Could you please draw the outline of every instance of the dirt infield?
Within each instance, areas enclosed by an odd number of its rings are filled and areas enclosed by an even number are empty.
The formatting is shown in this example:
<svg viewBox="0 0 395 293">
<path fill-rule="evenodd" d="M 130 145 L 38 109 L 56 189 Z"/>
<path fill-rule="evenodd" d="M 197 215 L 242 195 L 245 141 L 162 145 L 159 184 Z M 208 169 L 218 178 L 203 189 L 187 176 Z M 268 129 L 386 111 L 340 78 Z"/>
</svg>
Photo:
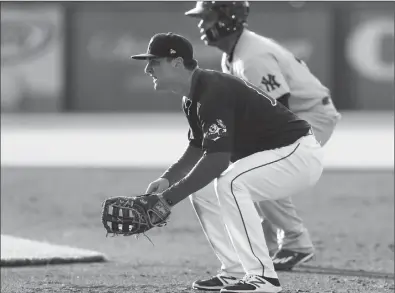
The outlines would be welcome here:
<svg viewBox="0 0 395 293">
<path fill-rule="evenodd" d="M 1 179 L 1 233 L 5 234 L 99 251 L 107 255 L 111 261 L 106 263 L 7 268 L 1 268 L 1 292 L 11 293 L 44 292 L 105 292 L 109 293 L 134 292 L 191 292 L 191 282 L 198 278 L 205 277 L 216 273 L 218 262 L 207 243 L 188 201 L 183 202 L 175 208 L 170 224 L 166 227 L 148 233 L 155 246 L 143 238 L 119 237 L 107 238 L 100 222 L 101 201 L 110 196 L 136 194 L 144 191 L 147 184 L 163 170 L 95 169 L 70 169 L 2 168 Z M 348 292 L 394 292 L 394 172 L 360 172 L 332 171 L 325 173 L 314 191 L 294 200 L 310 231 L 317 250 L 317 258 L 305 267 L 294 272 L 279 274 L 285 293 Z"/>
</svg>

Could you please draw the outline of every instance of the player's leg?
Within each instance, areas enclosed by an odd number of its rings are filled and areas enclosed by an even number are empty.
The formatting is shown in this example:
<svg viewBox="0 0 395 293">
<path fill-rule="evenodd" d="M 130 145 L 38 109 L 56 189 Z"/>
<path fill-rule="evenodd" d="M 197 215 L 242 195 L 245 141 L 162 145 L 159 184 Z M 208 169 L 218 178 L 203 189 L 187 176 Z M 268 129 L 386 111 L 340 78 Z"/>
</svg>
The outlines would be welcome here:
<svg viewBox="0 0 395 293">
<path fill-rule="evenodd" d="M 309 254 L 314 253 L 314 247 L 307 229 L 304 225 L 302 220 L 297 213 L 291 197 L 287 197 L 274 201 L 263 201 L 258 203 L 258 208 L 260 211 L 260 215 L 265 219 L 262 224 L 266 239 L 272 242 L 271 246 L 269 250 L 272 256 L 280 248 L 285 248 L 303 254 Z M 281 236 L 282 231 L 287 231 L 282 235 Z M 275 267 L 277 266 L 275 262 Z"/>
<path fill-rule="evenodd" d="M 283 249 L 282 253 L 278 255 L 278 259 L 275 259 L 275 267 L 277 270 L 290 269 L 300 260 L 308 260 L 313 256 L 314 248 L 311 239 L 307 230 L 299 217 L 295 216 L 295 211 L 292 205 L 291 199 L 284 199 L 275 203 L 266 204 L 263 202 L 257 203 L 257 208 L 262 218 L 266 214 L 270 215 L 266 222 L 264 220 L 262 226 L 265 233 L 266 239 L 270 246 L 270 250 L 273 251 L 276 243 L 278 247 Z M 301 118 L 309 122 L 312 126 L 315 137 L 323 146 L 327 143 L 333 133 L 336 126 L 341 117 L 332 103 L 325 105 L 318 105 L 308 112 L 298 112 L 297 115 Z M 289 258 L 289 254 L 296 257 L 293 259 Z M 288 262 L 282 262 L 283 259 L 288 259 Z M 277 215 L 281 215 L 279 219 Z"/>
<path fill-rule="evenodd" d="M 195 281 L 192 286 L 195 289 L 215 291 L 220 289 L 227 285 L 237 283 L 237 281 L 243 277 L 245 273 L 232 244 L 221 215 L 217 196 L 216 196 L 213 182 L 194 194 L 193 193 L 190 197 L 191 202 L 203 230 L 209 243 L 217 257 L 221 263 L 221 270 L 217 275 L 207 279 Z"/>
<path fill-rule="evenodd" d="M 248 276 L 258 276 L 258 281 L 247 279 L 245 284 L 255 286 L 262 290 L 266 285 L 267 292 L 276 292 L 279 287 L 276 273 L 266 245 L 261 245 L 266 243 L 260 221 L 260 217 L 254 205 L 255 201 L 274 200 L 290 196 L 295 192 L 301 192 L 316 182 L 322 173 L 322 161 L 321 148 L 312 135 L 301 139 L 293 145 L 275 150 L 257 153 L 234 163 L 216 180 L 216 190 L 225 224 L 228 228 L 235 249 Z M 266 278 L 266 284 L 259 285 L 259 279 L 263 282 L 261 278 Z M 236 289 L 232 287 L 226 293 Z M 245 291 L 240 288 L 240 292 Z"/>
<path fill-rule="evenodd" d="M 278 247 L 274 254 L 271 254 L 275 269 L 278 271 L 285 270 L 290 270 L 294 267 L 310 260 L 314 257 L 314 247 L 308 231 L 304 225 L 302 219 L 298 216 L 290 197 L 274 201 L 264 201 L 259 203 L 259 207 L 261 211 L 260 215 L 266 219 L 263 226 L 265 232 L 274 233 L 273 230 L 278 226 L 277 233 Z M 270 233 L 265 235 L 268 240 L 267 235 L 270 237 Z M 276 226 L 273 225 L 274 222 Z"/>
<path fill-rule="evenodd" d="M 294 246 L 296 252 L 307 254 L 314 252 L 314 248 L 307 229 L 304 227 L 302 219 L 297 214 L 290 197 L 276 201 L 264 202 L 264 201 L 255 203 L 256 208 L 261 218 L 261 222 L 270 256 L 273 256 L 283 245 L 285 239 L 286 241 L 286 246 Z M 282 227 L 286 228 L 287 227 L 292 227 L 287 230 L 287 239 L 284 238 L 284 231 Z"/>
<path fill-rule="evenodd" d="M 260 219 L 251 197 L 248 192 L 248 189 L 238 189 L 236 193 L 232 188 L 231 178 L 238 175 L 228 173 L 228 175 L 222 176 L 216 182 L 216 187 L 217 195 L 220 201 L 221 211 L 224 217 L 224 221 L 229 231 L 229 234 L 245 271 L 245 277 L 242 282 L 232 285 L 224 287 L 220 292 L 242 292 L 250 290 L 254 290 L 254 292 L 281 292 L 281 287 L 267 248 L 263 243 L 265 242 L 265 237 L 261 228 Z"/>
<path fill-rule="evenodd" d="M 267 246 L 269 251 L 269 255 L 272 256 L 277 252 L 283 238 L 283 235 L 279 235 L 276 233 L 280 232 L 284 232 L 266 219 L 262 210 L 260 207 L 260 202 L 255 202 L 255 206 L 259 215 L 260 215 L 261 219 L 261 223 L 265 237 Z"/>
</svg>

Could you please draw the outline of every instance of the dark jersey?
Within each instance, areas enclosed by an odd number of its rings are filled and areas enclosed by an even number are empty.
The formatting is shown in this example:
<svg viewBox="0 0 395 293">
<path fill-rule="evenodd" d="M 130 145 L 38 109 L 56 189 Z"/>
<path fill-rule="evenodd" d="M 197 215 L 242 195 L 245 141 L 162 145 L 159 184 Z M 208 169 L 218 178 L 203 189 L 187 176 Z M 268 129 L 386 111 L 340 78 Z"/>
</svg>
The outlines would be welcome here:
<svg viewBox="0 0 395 293">
<path fill-rule="evenodd" d="M 260 89 L 241 79 L 224 73 L 210 70 L 197 69 L 193 74 L 189 96 L 183 98 L 183 109 L 187 117 L 190 127 L 188 135 L 190 144 L 203 149 L 206 153 L 221 152 L 230 152 L 232 162 L 257 152 L 287 146 L 308 133 L 310 126 L 306 121 L 302 120 L 274 99 L 270 97 Z"/>
</svg>

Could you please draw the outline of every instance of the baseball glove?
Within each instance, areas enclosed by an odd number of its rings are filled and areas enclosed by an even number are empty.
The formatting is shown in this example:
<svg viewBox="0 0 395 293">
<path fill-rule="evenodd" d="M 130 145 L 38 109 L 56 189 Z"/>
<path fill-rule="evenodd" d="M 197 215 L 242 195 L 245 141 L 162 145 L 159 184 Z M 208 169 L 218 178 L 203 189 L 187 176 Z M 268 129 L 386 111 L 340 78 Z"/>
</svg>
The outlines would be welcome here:
<svg viewBox="0 0 395 293">
<path fill-rule="evenodd" d="M 102 222 L 107 232 L 107 234 L 127 236 L 143 234 L 154 227 L 161 227 L 167 224 L 167 220 L 170 215 L 170 207 L 162 197 L 154 194 L 147 194 L 134 197 L 115 197 L 107 199 L 103 202 L 102 217 Z"/>
</svg>

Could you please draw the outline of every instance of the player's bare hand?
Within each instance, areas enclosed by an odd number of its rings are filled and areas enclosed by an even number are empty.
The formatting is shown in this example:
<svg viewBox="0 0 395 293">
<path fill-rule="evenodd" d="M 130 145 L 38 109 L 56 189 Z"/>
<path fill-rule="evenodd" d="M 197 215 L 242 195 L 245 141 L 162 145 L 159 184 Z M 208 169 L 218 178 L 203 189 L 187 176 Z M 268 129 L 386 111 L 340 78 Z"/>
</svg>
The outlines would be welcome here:
<svg viewBox="0 0 395 293">
<path fill-rule="evenodd" d="M 160 193 L 168 189 L 170 184 L 168 180 L 164 178 L 158 178 L 158 179 L 150 183 L 146 191 L 146 193 Z"/>
</svg>

